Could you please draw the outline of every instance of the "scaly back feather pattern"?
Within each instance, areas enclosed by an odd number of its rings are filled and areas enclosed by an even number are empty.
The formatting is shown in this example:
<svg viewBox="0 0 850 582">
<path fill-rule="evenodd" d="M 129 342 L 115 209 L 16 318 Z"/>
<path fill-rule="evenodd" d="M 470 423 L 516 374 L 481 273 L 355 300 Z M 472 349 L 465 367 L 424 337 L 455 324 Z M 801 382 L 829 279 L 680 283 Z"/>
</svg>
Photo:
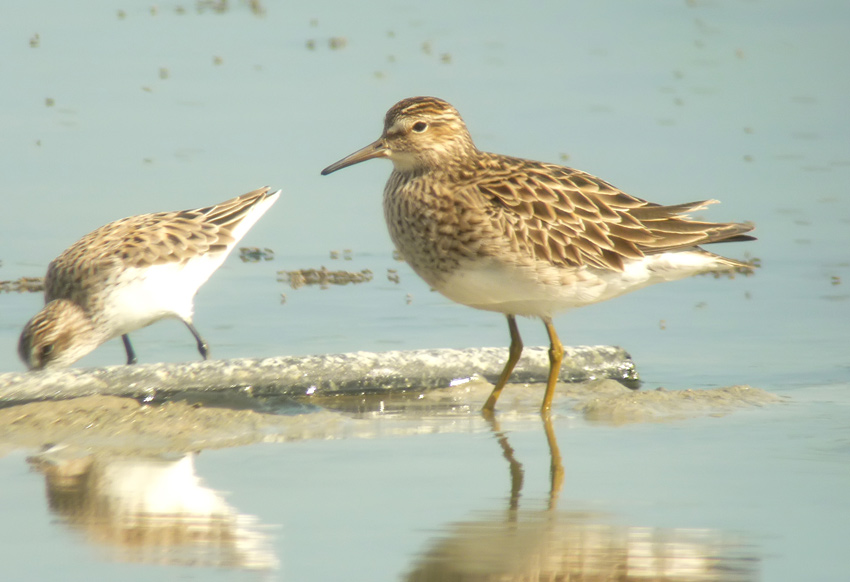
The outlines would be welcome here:
<svg viewBox="0 0 850 582">
<path fill-rule="evenodd" d="M 127 268 L 141 268 L 169 263 L 184 263 L 197 255 L 222 253 L 243 234 L 234 237 L 234 232 L 253 207 L 269 197 L 270 188 L 265 187 L 216 205 L 199 209 L 138 215 L 118 220 L 96 229 L 78 241 L 50 263 L 45 279 L 45 302 L 60 298 L 67 298 L 86 306 L 89 287 L 98 287 Z"/>
</svg>

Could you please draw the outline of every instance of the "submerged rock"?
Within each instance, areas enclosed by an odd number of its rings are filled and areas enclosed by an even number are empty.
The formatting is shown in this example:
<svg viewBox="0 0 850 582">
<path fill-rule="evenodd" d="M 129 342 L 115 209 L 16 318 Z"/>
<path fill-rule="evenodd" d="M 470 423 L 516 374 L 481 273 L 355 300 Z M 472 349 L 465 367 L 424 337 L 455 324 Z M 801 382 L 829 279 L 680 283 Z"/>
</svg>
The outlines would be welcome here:
<svg viewBox="0 0 850 582">
<path fill-rule="evenodd" d="M 293 395 L 338 393 L 383 392 L 394 390 L 423 390 L 448 386 L 472 377 L 481 377 L 491 382 L 496 380 L 508 356 L 506 348 L 469 348 L 334 354 L 253 359 L 212 360 L 172 364 L 125 365 L 100 368 L 47 370 L 36 372 L 0 374 L 0 403 L 65 398 L 98 394 L 146 398 L 167 393 L 248 389 L 253 394 Z M 606 346 L 566 348 L 559 380 L 565 382 L 575 382 L 603 378 L 637 382 L 638 376 L 630 356 L 621 348 Z M 546 380 L 549 365 L 547 348 L 525 348 L 512 377 L 513 382 L 541 382 Z"/>
</svg>

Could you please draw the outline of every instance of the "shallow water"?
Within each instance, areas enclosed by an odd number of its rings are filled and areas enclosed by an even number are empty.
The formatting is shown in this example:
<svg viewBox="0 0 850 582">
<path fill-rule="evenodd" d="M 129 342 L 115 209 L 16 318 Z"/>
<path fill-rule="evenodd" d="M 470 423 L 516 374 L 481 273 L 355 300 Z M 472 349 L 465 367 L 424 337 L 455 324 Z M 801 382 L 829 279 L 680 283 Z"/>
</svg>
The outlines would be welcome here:
<svg viewBox="0 0 850 582">
<path fill-rule="evenodd" d="M 609 427 L 584 421 L 566 407 L 555 411 L 554 428 L 565 472 L 555 523 L 588 524 L 620 541 L 645 529 L 650 540 L 672 539 L 695 554 L 728 550 L 748 565 L 741 580 L 839 579 L 847 570 L 848 522 L 847 350 L 850 151 L 847 2 L 748 1 L 541 3 L 532 11 L 518 3 L 371 3 L 367 14 L 356 2 L 284 6 L 268 2 L 260 16 L 246 3 L 231 1 L 221 13 L 199 3 L 30 2 L 7 0 L 0 5 L 0 97 L 3 212 L 0 216 L 0 280 L 41 275 L 52 258 L 88 231 L 119 217 L 152 211 L 199 207 L 269 184 L 284 189 L 283 197 L 242 242 L 275 250 L 274 260 L 243 264 L 234 254 L 196 297 L 196 324 L 219 358 L 379 350 L 506 345 L 504 318 L 458 306 L 429 291 L 403 264 L 393 261 L 379 198 L 390 164 L 375 161 L 323 178 L 320 169 L 378 137 L 384 111 L 400 98 L 428 93 L 448 99 L 461 111 L 481 149 L 572 165 L 601 176 L 632 194 L 666 204 L 717 197 L 723 202 L 701 213 L 710 220 L 753 220 L 759 241 L 713 249 L 737 257 L 759 257 L 763 266 L 755 277 L 717 280 L 701 277 L 651 289 L 561 316 L 556 323 L 567 344 L 621 344 L 636 360 L 645 388 L 703 388 L 747 383 L 792 398 L 788 405 L 664 424 Z M 372 438 L 337 438 L 206 451 L 180 466 L 238 515 L 255 516 L 252 552 L 201 543 L 144 560 L 102 532 L 50 506 L 49 482 L 16 451 L 0 459 L 0 554 L 6 579 L 175 579 L 386 580 L 418 572 L 453 539 L 487 537 L 511 505 L 512 473 L 498 434 L 475 414 L 431 418 L 418 436 L 400 436 L 380 414 Z M 519 507 L 530 522 L 550 501 L 550 450 L 540 421 L 505 410 L 500 427 L 525 473 Z M 195 344 L 180 322 L 163 322 L 132 335 L 137 353 L 144 362 L 196 360 Z M 0 371 L 21 370 L 14 348 L 21 327 L 43 302 L 38 294 L 0 295 Z M 293 289 L 277 280 L 277 271 L 321 267 L 375 272 L 372 282 L 342 287 Z M 110 342 L 80 362 L 81 367 L 123 362 L 121 342 Z M 536 321 L 521 321 L 525 345 L 545 344 L 545 331 Z M 265 567 L 252 569 L 232 555 L 261 556 Z M 330 250 L 352 249 L 353 260 L 330 259 Z M 399 284 L 387 279 L 387 269 L 398 269 Z"/>
</svg>

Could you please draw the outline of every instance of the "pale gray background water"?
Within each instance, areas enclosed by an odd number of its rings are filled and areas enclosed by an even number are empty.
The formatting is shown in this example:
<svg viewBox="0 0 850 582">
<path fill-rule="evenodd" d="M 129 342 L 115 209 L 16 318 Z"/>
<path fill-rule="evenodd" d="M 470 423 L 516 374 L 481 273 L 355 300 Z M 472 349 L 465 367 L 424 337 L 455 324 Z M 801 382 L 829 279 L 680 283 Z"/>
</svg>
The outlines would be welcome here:
<svg viewBox="0 0 850 582">
<path fill-rule="evenodd" d="M 0 280 L 42 275 L 48 262 L 80 236 L 109 221 L 132 214 L 204 206 L 267 184 L 285 190 L 281 199 L 244 240 L 244 245 L 274 248 L 275 261 L 246 265 L 232 256 L 197 296 L 196 323 L 218 357 L 507 344 L 504 318 L 449 304 L 392 259 L 379 198 L 390 164 L 374 161 L 323 179 L 320 169 L 378 137 L 384 112 L 400 98 L 421 94 L 441 96 L 457 106 L 481 149 L 573 165 L 660 204 L 719 198 L 702 216 L 714 220 L 753 220 L 759 241 L 714 250 L 760 258 L 764 266 L 755 277 L 716 281 L 704 277 L 648 290 L 561 316 L 557 326 L 567 344 L 620 344 L 634 356 L 646 387 L 699 388 L 746 383 L 794 398 L 783 409 L 657 426 L 606 428 L 588 425 L 563 411 L 555 426 L 568 472 L 560 507 L 605 511 L 623 526 L 702 527 L 741 532 L 756 545 L 764 580 L 838 579 L 847 569 L 850 451 L 847 416 L 848 362 L 850 179 L 850 4 L 841 1 L 549 2 L 407 2 L 266 4 L 262 17 L 237 1 L 221 14 L 188 2 L 136 3 L 99 1 L 41 2 L 6 0 L 0 6 L 0 196 Z M 273 535 L 282 580 L 397 579 L 451 522 L 505 507 L 510 486 L 500 448 L 481 424 L 472 433 L 260 446 L 201 454 L 197 472 L 210 487 L 231 492 L 228 502 L 280 530 Z M 17 578 L 252 579 L 254 573 L 114 564 L 49 518 L 40 483 L 16 452 L 0 461 L 0 510 L 0 560 Z M 509 437 L 527 471 L 525 497 L 532 506 L 545 498 L 548 451 L 538 423 L 516 423 Z M 141 361 L 181 361 L 198 356 L 182 324 L 166 321 L 132 335 Z M 373 269 L 376 280 L 360 287 L 294 290 L 275 280 L 277 270 L 324 266 L 333 269 Z M 0 371 L 21 370 L 14 348 L 20 328 L 42 303 L 38 294 L 0 296 Z M 123 361 L 120 341 L 88 355 L 79 365 L 106 365 Z M 529 320 L 520 324 L 527 346 L 545 343 L 543 326 Z M 329 250 L 353 249 L 354 261 L 329 260 Z M 386 281 L 386 268 L 400 269 L 401 284 Z M 346 38 L 345 47 L 330 49 L 331 37 Z"/>
</svg>

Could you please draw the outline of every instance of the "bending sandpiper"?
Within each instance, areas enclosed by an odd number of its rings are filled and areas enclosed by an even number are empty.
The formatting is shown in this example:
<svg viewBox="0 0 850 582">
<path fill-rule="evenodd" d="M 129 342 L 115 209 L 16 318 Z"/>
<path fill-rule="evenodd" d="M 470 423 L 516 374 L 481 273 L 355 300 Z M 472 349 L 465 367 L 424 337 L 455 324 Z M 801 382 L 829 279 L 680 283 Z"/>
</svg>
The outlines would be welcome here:
<svg viewBox="0 0 850 582">
<path fill-rule="evenodd" d="M 543 321 L 550 339 L 550 369 L 541 411 L 549 412 L 564 351 L 551 320 L 555 313 L 613 298 L 649 285 L 711 271 L 749 267 L 744 263 L 708 252 L 697 245 L 754 239 L 744 234 L 754 228 L 751 224 L 700 222 L 685 216 L 717 201 L 711 200 L 664 206 L 633 197 L 591 174 L 567 167 L 484 152 L 477 149 L 458 111 L 446 101 L 434 97 L 415 97 L 400 101 L 387 112 L 382 136 L 374 142 L 324 169 L 323 175 L 372 158 L 390 158 L 394 169 L 384 189 L 384 212 L 392 240 L 412 269 L 436 290 L 457 303 L 506 314 L 511 338 L 508 360 L 483 410 L 491 412 L 523 349 L 515 319 L 517 315 L 538 317 Z"/>
<path fill-rule="evenodd" d="M 270 193 L 270 188 L 265 187 L 216 205 L 194 210 L 138 215 L 112 222 L 86 235 L 50 263 L 45 279 L 45 307 L 26 324 L 20 337 L 18 348 L 20 357 L 30 369 L 69 366 L 105 342 L 120 335 L 123 340 L 129 365 L 137 361 L 128 333 L 167 317 L 179 318 L 192 333 L 203 358 L 208 358 L 209 347 L 193 325 L 193 299 L 198 290 L 222 263 L 238 242 L 279 197 L 280 191 Z"/>
</svg>

